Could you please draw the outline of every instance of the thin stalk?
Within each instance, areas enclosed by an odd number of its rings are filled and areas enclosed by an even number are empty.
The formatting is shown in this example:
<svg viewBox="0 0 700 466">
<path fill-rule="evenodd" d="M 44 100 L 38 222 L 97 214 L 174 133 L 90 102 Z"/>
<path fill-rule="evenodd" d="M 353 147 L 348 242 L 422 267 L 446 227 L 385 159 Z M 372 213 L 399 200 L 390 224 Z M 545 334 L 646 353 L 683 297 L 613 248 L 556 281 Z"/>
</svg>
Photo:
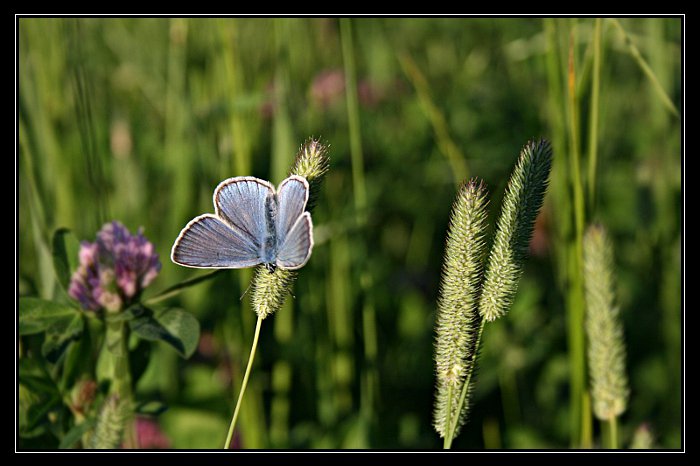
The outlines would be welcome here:
<svg viewBox="0 0 700 466">
<path fill-rule="evenodd" d="M 572 394 L 574 401 L 574 410 L 572 414 L 572 422 L 576 423 L 573 431 L 580 434 L 574 437 L 576 443 L 583 447 L 590 447 L 592 440 L 588 435 L 588 430 L 586 426 L 589 421 L 590 413 L 583 410 L 586 389 L 584 319 L 585 307 L 583 293 L 583 279 L 581 271 L 582 264 L 583 236 L 585 217 L 585 204 L 583 184 L 580 167 L 579 134 L 579 110 L 575 92 L 576 73 L 574 56 L 575 46 L 574 30 L 572 26 L 570 30 L 567 76 L 568 80 L 567 107 L 569 146 L 569 175 L 573 190 L 572 194 L 574 225 L 574 239 L 570 245 L 569 258 L 571 283 L 568 294 L 570 355 L 572 368 L 571 374 Z"/>
<path fill-rule="evenodd" d="M 294 149 L 293 122 L 290 112 L 289 99 L 289 92 L 291 80 L 289 66 L 289 56 L 294 35 L 291 31 L 287 19 L 275 19 L 273 24 L 276 52 L 277 56 L 273 80 L 274 94 L 276 105 L 272 125 L 272 134 L 271 147 L 272 151 L 271 162 L 271 177 L 277 182 L 285 178 Z"/>
<path fill-rule="evenodd" d="M 484 449 L 489 450 L 498 450 L 502 448 L 501 443 L 501 437 L 499 423 L 498 419 L 494 417 L 488 417 L 483 421 L 482 428 L 482 434 L 484 445 Z"/>
<path fill-rule="evenodd" d="M 260 314 L 257 319 L 256 327 L 254 337 L 248 362 L 235 408 L 228 432 L 224 448 L 226 450 L 230 449 L 232 438 L 242 401 L 247 385 L 249 377 L 255 356 L 257 346 L 263 318 Z"/>
<path fill-rule="evenodd" d="M 518 397 L 518 388 L 515 368 L 508 367 L 499 371 L 498 379 L 498 383 L 501 393 L 504 423 L 505 426 L 514 426 L 519 425 L 521 420 L 520 409 L 520 405 Z"/>
<path fill-rule="evenodd" d="M 340 30 L 346 87 L 345 91 L 348 120 L 355 209 L 359 214 L 359 225 L 364 225 L 367 218 L 367 192 L 366 188 L 358 98 L 351 19 L 343 18 L 340 22 Z M 373 276 L 371 268 L 360 272 L 360 287 L 362 291 L 362 295 L 367 297 L 362 305 L 363 349 L 366 368 L 362 375 L 361 406 L 361 414 L 367 423 L 370 423 L 375 403 L 379 377 L 376 368 L 377 348 L 376 313 L 372 293 L 367 292 L 373 288 Z M 366 248 L 362 243 L 361 248 Z"/>
<path fill-rule="evenodd" d="M 376 321 L 376 315 L 373 298 L 367 298 L 363 306 L 362 313 L 362 323 L 365 361 L 368 366 L 363 373 L 363 391 L 365 395 L 361 401 L 361 408 L 363 417 L 368 420 L 372 418 L 376 401 L 376 395 L 378 384 L 378 373 L 376 369 L 376 362 L 378 353 Z M 361 281 L 363 290 L 370 290 L 372 287 L 372 274 L 368 272 L 361 277 Z"/>
<path fill-rule="evenodd" d="M 246 69 L 241 62 L 241 56 L 238 45 L 239 29 L 239 21 L 228 18 L 218 20 L 217 25 L 220 38 L 220 47 L 222 52 L 220 56 L 223 66 L 223 73 L 219 76 L 223 90 L 231 109 L 228 114 L 228 125 L 232 141 L 232 173 L 239 175 L 246 175 L 251 172 L 252 159 L 251 150 L 253 129 L 250 122 L 251 118 L 241 110 L 237 109 L 236 105 L 238 100 L 246 96 L 245 82 L 246 74 Z"/>
<path fill-rule="evenodd" d="M 329 340 L 328 354 L 323 354 L 324 364 L 328 366 L 329 372 L 319 371 L 319 379 L 331 378 L 330 382 L 318 380 L 319 386 L 327 384 L 328 390 L 321 393 L 327 397 L 327 419 L 334 423 L 350 409 L 350 403 L 351 389 L 349 385 L 352 374 L 345 370 L 349 368 L 336 363 L 353 347 L 353 340 L 351 306 L 351 290 L 353 286 L 349 278 L 351 274 L 351 247 L 347 235 L 343 234 L 332 238 L 329 242 L 328 275 L 326 297 L 326 304 Z"/>
<path fill-rule="evenodd" d="M 646 60 L 642 57 L 641 53 L 620 23 L 618 19 L 614 18 L 610 18 L 610 20 L 615 27 L 619 30 L 628 49 L 630 54 L 650 81 L 653 88 L 663 104 L 675 117 L 680 118 L 679 112 L 674 103 L 673 103 Z"/>
<path fill-rule="evenodd" d="M 404 72 L 414 87 L 419 101 L 432 127 L 436 137 L 436 141 L 440 150 L 447 159 L 452 170 L 455 183 L 457 184 L 468 177 L 469 170 L 465 161 L 466 158 L 461 151 L 450 135 L 449 125 L 446 118 L 439 108 L 434 102 L 431 96 L 430 88 L 427 80 L 419 67 L 408 53 L 403 53 L 398 56 L 399 62 Z"/>
<path fill-rule="evenodd" d="M 169 287 L 155 295 L 144 300 L 143 305 L 151 306 L 176 295 L 188 288 L 216 277 L 224 269 L 220 269 L 189 279 L 187 279 Z"/>
<path fill-rule="evenodd" d="M 169 231 L 177 231 L 183 218 L 187 218 L 193 199 L 197 198 L 193 194 L 195 185 L 193 164 L 194 159 L 188 152 L 190 146 L 186 142 L 184 136 L 187 132 L 187 120 L 189 113 L 185 104 L 186 88 L 186 46 L 188 27 L 188 18 L 172 18 L 169 22 L 169 39 L 167 53 L 167 63 L 165 89 L 164 142 L 163 161 L 168 164 L 168 169 L 172 182 L 172 186 L 178 187 L 170 192 L 172 199 L 169 222 Z"/>
<path fill-rule="evenodd" d="M 617 416 L 613 416 L 607 421 L 608 425 L 608 448 L 613 449 L 618 449 L 618 433 L 617 420 Z"/>
<path fill-rule="evenodd" d="M 32 235 L 32 239 L 38 273 L 38 281 L 39 295 L 43 298 L 48 299 L 52 299 L 55 286 L 55 276 L 52 261 L 51 251 L 43 232 L 47 231 L 46 224 L 46 219 L 31 165 L 33 161 L 28 149 L 25 146 L 21 153 L 24 164 L 20 164 L 20 169 L 25 166 L 26 174 L 22 180 L 29 180 L 19 186 L 24 190 L 21 195 L 25 206 L 28 204 L 32 207 L 24 210 L 28 212 Z M 25 234 L 20 240 L 27 241 L 28 236 L 25 229 Z M 20 140 L 24 134 L 20 131 Z"/>
<path fill-rule="evenodd" d="M 290 55 L 295 47 L 297 34 L 288 19 L 275 19 L 273 25 L 275 40 L 275 48 L 277 56 L 274 74 L 274 96 L 276 104 L 272 125 L 271 154 L 271 178 L 276 182 L 285 178 L 289 170 L 289 162 L 294 153 L 294 122 L 290 113 L 290 89 L 291 85 L 290 70 Z M 287 448 L 289 432 L 290 394 L 292 386 L 292 368 L 289 359 L 279 358 L 272 366 L 271 372 L 273 396 L 270 405 L 269 438 L 273 448 Z M 294 329 L 294 307 L 290 301 L 285 301 L 275 320 L 273 336 L 283 353 L 290 343 Z"/>
<path fill-rule="evenodd" d="M 589 122 L 588 155 L 588 203 L 592 210 L 595 199 L 595 182 L 597 163 L 598 132 L 599 110 L 600 87 L 601 52 L 602 18 L 596 18 L 593 42 L 593 64 L 591 90 Z"/>
<path fill-rule="evenodd" d="M 457 413 L 461 413 L 470 386 L 475 367 L 475 364 L 471 364 L 471 369 L 468 373 L 460 395 Z M 458 421 L 458 416 L 451 424 L 453 425 L 449 430 L 448 435 L 445 436 L 444 449 L 450 449 L 457 427 Z M 481 321 L 474 349 L 474 353 L 473 357 L 475 361 L 479 348 L 486 319 L 482 318 Z"/>
<path fill-rule="evenodd" d="M 443 449 L 449 449 L 451 445 L 452 440 L 452 436 L 445 435 L 443 445 Z M 447 402 L 448 406 L 452 406 L 453 391 L 453 387 L 450 385 L 448 388 Z M 446 425 L 451 427 L 452 423 L 452 415 L 451 417 L 452 410 L 448 408 L 446 419 Z"/>
<path fill-rule="evenodd" d="M 244 342 L 253 340 L 254 334 L 256 314 L 252 312 L 227 312 L 219 328 L 221 332 L 221 341 L 225 342 L 227 356 L 231 369 L 231 381 L 242 380 L 244 374 L 245 366 L 236 362 L 245 358 L 245 351 L 242 347 Z M 251 381 L 251 392 L 247 394 L 246 403 L 242 403 L 239 414 L 240 418 L 237 424 L 240 430 L 246 433 L 244 447 L 248 449 L 257 449 L 264 448 L 268 445 L 267 440 L 268 429 L 266 425 L 261 392 L 255 388 L 255 381 Z M 251 280 L 252 274 L 250 269 L 242 269 L 240 275 L 240 290 L 246 290 Z M 249 291 L 240 302 L 240 309 L 250 309 Z M 233 387 L 231 398 L 236 395 Z"/>
<path fill-rule="evenodd" d="M 365 213 L 366 204 L 367 206 L 363 156 L 360 132 L 360 121 L 358 100 L 356 88 L 356 74 L 351 24 L 350 19 L 342 17 L 340 24 L 341 41 L 346 85 L 346 100 L 350 140 L 350 151 L 355 204 L 363 220 Z"/>
<path fill-rule="evenodd" d="M 581 433 L 580 438 L 583 439 L 581 445 L 584 448 L 592 448 L 593 444 L 593 418 L 591 414 L 592 410 L 591 401 L 591 394 L 587 387 L 583 392 L 582 398 L 581 411 L 583 413 L 581 421 Z"/>
<path fill-rule="evenodd" d="M 568 114 L 570 153 L 570 166 L 573 191 L 575 229 L 577 239 L 582 238 L 584 226 L 585 210 L 583 191 L 583 185 L 581 177 L 580 159 L 579 124 L 579 108 L 576 99 L 575 85 L 576 75 L 574 55 L 575 43 L 574 33 L 572 28 L 570 37 L 569 50 L 568 73 Z"/>
<path fill-rule="evenodd" d="M 92 77 L 84 65 L 86 58 L 83 51 L 85 39 L 81 21 L 76 18 L 66 29 L 66 39 L 70 45 L 70 54 L 72 86 L 76 104 L 75 109 L 82 151 L 85 158 L 85 170 L 91 194 L 90 199 L 95 201 L 94 206 L 91 213 L 94 217 L 94 229 L 105 222 L 109 212 L 107 192 L 105 188 L 109 183 L 103 158 L 99 156 L 98 139 L 92 100 L 93 88 Z M 65 179 L 59 175 L 57 179 Z M 56 190 L 57 195 L 62 191 Z M 70 218 L 76 218 L 72 214 Z M 63 204 L 58 202 L 59 207 Z"/>
</svg>

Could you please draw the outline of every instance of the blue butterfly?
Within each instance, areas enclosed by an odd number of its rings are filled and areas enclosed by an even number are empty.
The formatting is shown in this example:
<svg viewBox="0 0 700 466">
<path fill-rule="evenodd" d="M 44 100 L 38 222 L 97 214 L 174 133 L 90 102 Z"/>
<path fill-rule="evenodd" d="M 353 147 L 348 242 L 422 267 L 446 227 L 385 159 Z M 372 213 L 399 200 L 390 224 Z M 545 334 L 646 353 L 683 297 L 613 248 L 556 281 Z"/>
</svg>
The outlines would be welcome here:
<svg viewBox="0 0 700 466">
<path fill-rule="evenodd" d="M 267 181 L 248 176 L 230 178 L 221 182 L 214 191 L 213 198 L 215 214 L 205 214 L 195 217 L 183 228 L 172 247 L 171 260 L 180 265 L 197 268 L 245 268 L 263 264 L 271 273 L 277 268 L 295 270 L 305 265 L 311 255 L 313 244 L 313 227 L 310 213 L 304 211 L 310 194 L 308 180 L 294 174 L 281 182 L 277 190 Z"/>
</svg>

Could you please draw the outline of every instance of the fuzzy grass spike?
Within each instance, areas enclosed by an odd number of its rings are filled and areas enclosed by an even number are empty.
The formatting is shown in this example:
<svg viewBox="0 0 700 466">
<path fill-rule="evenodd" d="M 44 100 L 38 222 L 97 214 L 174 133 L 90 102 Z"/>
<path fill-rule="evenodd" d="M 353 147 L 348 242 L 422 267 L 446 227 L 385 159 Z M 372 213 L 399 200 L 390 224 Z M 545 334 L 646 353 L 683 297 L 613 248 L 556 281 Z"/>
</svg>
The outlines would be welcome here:
<svg viewBox="0 0 700 466">
<path fill-rule="evenodd" d="M 436 323 L 435 359 L 437 376 L 436 399 L 434 413 L 434 426 L 441 437 L 454 437 L 467 418 L 472 381 L 471 376 L 475 367 L 480 320 L 477 308 L 485 250 L 484 234 L 486 230 L 487 212 L 487 192 L 482 181 L 473 179 L 460 187 L 457 197 L 453 204 L 446 244 Z M 461 400 L 463 390 L 465 399 Z"/>
<path fill-rule="evenodd" d="M 501 214 L 498 220 L 494 239 L 487 265 L 484 285 L 479 307 L 480 315 L 488 321 L 492 321 L 506 314 L 513 302 L 533 231 L 535 220 L 542 206 L 552 164 L 552 150 L 549 142 L 543 139 L 536 142 L 530 140 L 521 151 L 518 161 L 507 186 L 503 200 Z"/>
</svg>

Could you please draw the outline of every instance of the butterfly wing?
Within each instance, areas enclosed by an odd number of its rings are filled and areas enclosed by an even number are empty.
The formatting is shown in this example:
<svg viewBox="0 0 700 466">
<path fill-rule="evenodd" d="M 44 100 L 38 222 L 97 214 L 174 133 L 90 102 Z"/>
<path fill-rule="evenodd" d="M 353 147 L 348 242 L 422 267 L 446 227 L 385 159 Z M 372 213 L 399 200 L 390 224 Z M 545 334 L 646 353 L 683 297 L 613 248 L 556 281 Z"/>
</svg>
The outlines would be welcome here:
<svg viewBox="0 0 700 466">
<path fill-rule="evenodd" d="M 263 243 L 268 234 L 268 221 L 266 217 L 266 207 L 272 204 L 271 201 L 275 194 L 274 186 L 268 182 L 254 177 L 235 177 L 222 181 L 214 191 L 214 202 L 216 214 L 223 220 L 235 231 L 244 237 L 260 251 Z"/>
<path fill-rule="evenodd" d="M 278 208 L 276 221 L 277 243 L 279 248 L 285 241 L 286 237 L 304 211 L 309 195 L 309 186 L 308 182 L 305 178 L 295 175 L 293 175 L 282 181 L 279 187 L 277 196 L 278 202 Z"/>
<path fill-rule="evenodd" d="M 293 270 L 298 269 L 305 265 L 311 255 L 313 244 L 313 227 L 310 214 L 305 211 L 296 221 L 287 233 L 285 238 L 278 250 L 276 263 L 279 268 Z"/>
<path fill-rule="evenodd" d="M 171 253 L 171 261 L 184 266 L 198 268 L 240 268 L 251 267 L 260 263 L 259 255 L 259 248 L 251 241 L 249 237 L 234 229 L 220 218 L 210 214 L 205 214 L 195 218 L 185 226 L 174 243 Z"/>
</svg>

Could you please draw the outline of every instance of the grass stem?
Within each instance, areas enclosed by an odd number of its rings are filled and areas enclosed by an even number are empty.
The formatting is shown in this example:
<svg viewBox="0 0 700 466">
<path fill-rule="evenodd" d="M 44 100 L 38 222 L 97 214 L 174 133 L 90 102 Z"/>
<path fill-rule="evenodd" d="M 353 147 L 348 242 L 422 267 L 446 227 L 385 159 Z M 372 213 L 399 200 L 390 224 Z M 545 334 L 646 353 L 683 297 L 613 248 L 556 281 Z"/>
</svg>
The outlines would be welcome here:
<svg viewBox="0 0 700 466">
<path fill-rule="evenodd" d="M 593 63 L 590 104 L 588 150 L 588 203 L 591 209 L 593 209 L 595 198 L 595 183 L 597 164 L 598 131 L 599 113 L 600 87 L 601 54 L 602 18 L 596 18 L 593 42 Z"/>
<path fill-rule="evenodd" d="M 224 448 L 226 450 L 230 449 L 231 444 L 235 427 L 242 401 L 247 385 L 249 377 L 255 356 L 257 346 L 262 323 L 263 317 L 258 315 L 254 337 L 248 362 L 235 408 L 228 432 Z"/>
<path fill-rule="evenodd" d="M 449 435 L 445 435 L 443 445 L 443 449 L 450 449 L 453 436 Z M 448 409 L 446 415 L 446 424 L 448 427 L 448 434 L 449 434 L 450 428 L 452 424 L 452 409 Z M 447 404 L 451 407 L 453 400 L 453 387 L 448 385 L 447 400 Z"/>
<path fill-rule="evenodd" d="M 340 31 L 346 87 L 346 100 L 348 120 L 348 129 L 350 137 L 350 151 L 355 205 L 361 216 L 361 222 L 365 219 L 365 209 L 367 205 L 363 154 L 361 141 L 359 108 L 357 92 L 356 72 L 352 34 L 352 27 L 351 20 L 343 17 L 340 21 Z"/>
<path fill-rule="evenodd" d="M 462 412 L 463 406 L 467 397 L 467 393 L 470 391 L 470 387 L 475 366 L 475 364 L 471 364 L 471 369 L 468 373 L 460 395 L 459 403 L 456 412 L 458 413 Z M 447 425 L 449 430 L 445 436 L 444 449 L 450 449 L 458 424 L 458 417 L 456 417 L 453 423 Z M 475 361 L 478 352 L 486 319 L 481 319 L 481 321 L 473 353 L 473 358 Z"/>
<path fill-rule="evenodd" d="M 367 192 L 365 176 L 365 172 L 357 86 L 357 74 L 355 62 L 355 50 L 352 31 L 352 23 L 350 19 L 345 18 L 340 20 L 340 29 L 343 61 L 346 84 L 345 90 L 352 173 L 352 179 L 355 209 L 359 214 L 358 222 L 363 226 L 367 223 Z M 370 267 L 360 273 L 360 286 L 362 290 L 362 295 L 367 297 L 362 306 L 362 330 L 364 361 L 366 368 L 362 374 L 362 387 L 360 397 L 361 415 L 368 425 L 372 420 L 378 389 L 379 375 L 376 369 L 377 349 L 376 312 L 371 290 L 375 281 Z M 366 248 L 365 244 L 361 244 L 358 249 L 362 250 Z"/>
<path fill-rule="evenodd" d="M 650 81 L 653 88 L 663 104 L 667 109 L 671 113 L 677 118 L 680 118 L 679 111 L 668 95 L 658 79 L 656 75 L 647 62 L 642 56 L 641 53 L 622 26 L 619 20 L 615 18 L 609 19 L 620 32 L 626 45 L 627 45 L 630 54 Z"/>
<path fill-rule="evenodd" d="M 608 448 L 613 449 L 618 449 L 618 435 L 617 416 L 613 416 L 608 420 L 609 428 L 609 433 Z"/>
<path fill-rule="evenodd" d="M 586 391 L 585 384 L 586 378 L 584 324 L 584 315 L 585 309 L 583 287 L 583 279 L 581 271 L 585 214 L 585 205 L 584 190 L 580 164 L 579 114 L 580 110 L 575 93 L 576 72 L 574 55 L 576 43 L 573 24 L 571 24 L 569 34 L 567 77 L 568 86 L 567 99 L 569 154 L 569 178 L 573 189 L 572 196 L 574 233 L 569 252 L 571 282 L 568 295 L 570 356 L 572 365 L 571 380 L 574 403 L 572 417 L 574 435 L 572 439 L 575 446 L 590 445 L 591 441 L 586 427 L 590 413 L 584 410 Z"/>
</svg>

